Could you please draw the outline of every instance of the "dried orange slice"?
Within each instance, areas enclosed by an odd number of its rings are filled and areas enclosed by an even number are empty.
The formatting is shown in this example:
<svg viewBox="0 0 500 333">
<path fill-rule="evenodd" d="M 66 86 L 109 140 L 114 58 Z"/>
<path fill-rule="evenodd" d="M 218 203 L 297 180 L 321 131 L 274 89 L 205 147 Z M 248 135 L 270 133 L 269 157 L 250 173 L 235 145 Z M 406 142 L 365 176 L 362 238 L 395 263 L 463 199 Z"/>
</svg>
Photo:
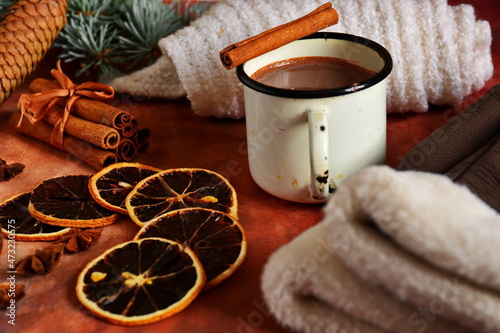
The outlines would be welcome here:
<svg viewBox="0 0 500 333">
<path fill-rule="evenodd" d="M 90 193 L 99 204 L 106 208 L 124 214 L 128 214 L 125 205 L 125 198 L 140 181 L 162 170 L 160 169 L 137 163 L 132 163 L 124 162 L 122 163 L 116 163 L 102 169 L 90 178 L 89 183 Z"/>
<path fill-rule="evenodd" d="M 140 325 L 154 322 L 171 316 L 187 307 L 195 298 L 203 288 L 205 281 L 205 276 L 202 266 L 194 253 L 189 248 L 184 248 L 179 244 L 162 238 L 146 238 L 120 244 L 108 250 L 100 256 L 91 261 L 80 274 L 77 281 L 76 292 L 78 298 L 83 305 L 96 315 L 112 323 L 128 326 Z"/>
<path fill-rule="evenodd" d="M 46 180 L 37 186 L 32 192 L 30 202 L 28 208 L 31 215 L 43 222 L 48 224 L 65 227 L 72 227 L 85 228 L 106 226 L 117 221 L 120 215 L 103 207 L 96 202 L 91 195 L 88 186 L 89 175 L 71 175 L 52 178 Z"/>
<path fill-rule="evenodd" d="M 192 250 L 200 260 L 207 276 L 206 290 L 218 284 L 233 274 L 242 263 L 246 255 L 247 243 L 244 231 L 240 224 L 230 215 L 217 211 L 199 208 L 188 208 L 174 211 L 156 218 L 143 226 L 136 236 L 136 239 L 151 237 L 159 237 L 175 241 Z"/>
<path fill-rule="evenodd" d="M 4 237 L 15 237 L 14 239 L 21 241 L 50 241 L 58 239 L 71 231 L 71 228 L 55 226 L 43 223 L 35 218 L 29 213 L 28 209 L 29 201 L 30 203 L 31 192 L 26 192 L 14 196 L 6 200 L 0 204 L 0 223 Z"/>
<path fill-rule="evenodd" d="M 177 169 L 164 170 L 141 181 L 137 185 L 130 193 L 127 197 L 125 203 L 127 210 L 132 220 L 140 226 L 157 217 L 171 211 L 193 207 L 198 207 L 216 210 L 229 214 L 237 219 L 237 199 L 235 190 L 227 180 L 219 174 L 209 170 L 192 168 L 181 168 Z"/>
</svg>

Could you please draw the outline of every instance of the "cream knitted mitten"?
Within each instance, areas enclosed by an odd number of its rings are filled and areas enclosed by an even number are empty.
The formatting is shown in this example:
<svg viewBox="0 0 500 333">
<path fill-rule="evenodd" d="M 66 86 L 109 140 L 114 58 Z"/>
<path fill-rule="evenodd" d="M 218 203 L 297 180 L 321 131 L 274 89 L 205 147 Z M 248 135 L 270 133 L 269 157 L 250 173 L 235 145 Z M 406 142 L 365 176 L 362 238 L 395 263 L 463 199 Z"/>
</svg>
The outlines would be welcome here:
<svg viewBox="0 0 500 333">
<path fill-rule="evenodd" d="M 448 6 L 446 0 L 330 0 L 339 15 L 339 24 L 324 30 L 349 33 L 369 38 L 385 46 L 393 56 L 394 68 L 388 80 L 388 112 L 426 112 L 429 104 L 458 104 L 466 96 L 475 90 L 480 89 L 493 73 L 491 54 L 491 30 L 488 22 L 475 19 L 473 7 L 469 5 Z M 258 0 L 226 0 L 218 3 L 189 26 L 163 39 L 159 43 L 164 55 L 162 60 L 151 66 L 130 75 L 115 79 L 110 83 L 116 91 L 153 97 L 176 98 L 186 94 L 196 115 L 239 118 L 244 116 L 242 87 L 233 70 L 225 70 L 219 59 L 219 52 L 225 47 L 276 26 L 286 23 L 306 14 L 323 4 L 325 0 L 290 0 L 280 1 Z"/>
<path fill-rule="evenodd" d="M 301 332 L 367 332 L 366 326 L 389 332 L 464 332 L 456 324 L 470 328 L 475 332 L 500 332 L 500 245 L 497 240 L 500 235 L 500 215 L 474 195 L 465 187 L 454 183 L 445 176 L 415 171 L 398 172 L 386 166 L 372 166 L 347 178 L 338 188 L 325 207 L 322 221 L 273 253 L 265 267 L 262 277 L 262 290 L 270 310 L 282 324 Z"/>
</svg>

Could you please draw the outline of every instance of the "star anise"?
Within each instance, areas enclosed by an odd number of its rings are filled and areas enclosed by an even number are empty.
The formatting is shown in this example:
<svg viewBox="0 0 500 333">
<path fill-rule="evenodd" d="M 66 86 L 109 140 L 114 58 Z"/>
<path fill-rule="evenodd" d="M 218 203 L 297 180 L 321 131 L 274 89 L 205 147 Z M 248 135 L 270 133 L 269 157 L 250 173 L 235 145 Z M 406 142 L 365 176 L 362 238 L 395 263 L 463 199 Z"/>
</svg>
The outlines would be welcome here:
<svg viewBox="0 0 500 333">
<path fill-rule="evenodd" d="M 18 163 L 7 164 L 6 161 L 0 158 L 0 181 L 8 181 L 14 177 L 22 172 L 25 166 L 24 164 Z"/>
<path fill-rule="evenodd" d="M 68 234 L 62 237 L 53 244 L 65 244 L 65 251 L 69 253 L 75 253 L 87 250 L 89 248 L 97 242 L 100 237 L 102 232 L 102 228 L 90 229 L 81 229 L 75 228 Z"/>
<path fill-rule="evenodd" d="M 18 301 L 24 297 L 25 293 L 24 289 L 26 284 L 18 283 L 13 284 L 9 282 L 5 282 L 0 284 L 0 309 L 5 309 L 12 304 L 11 300 Z"/>
<path fill-rule="evenodd" d="M 17 273 L 24 276 L 43 275 L 48 273 L 53 270 L 60 260 L 64 252 L 65 244 L 54 244 L 47 246 L 40 250 L 37 250 L 35 254 L 29 256 L 19 262 L 16 266 Z"/>
</svg>

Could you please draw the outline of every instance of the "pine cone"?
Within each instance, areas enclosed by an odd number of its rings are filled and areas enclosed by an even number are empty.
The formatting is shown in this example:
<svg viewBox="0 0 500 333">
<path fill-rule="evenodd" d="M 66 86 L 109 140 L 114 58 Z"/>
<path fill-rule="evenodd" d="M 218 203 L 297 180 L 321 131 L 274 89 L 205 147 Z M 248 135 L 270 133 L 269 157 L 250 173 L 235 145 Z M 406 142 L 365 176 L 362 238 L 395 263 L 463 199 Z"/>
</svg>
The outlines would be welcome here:
<svg viewBox="0 0 500 333">
<path fill-rule="evenodd" d="M 67 0 L 19 0 L 10 7 L 0 22 L 0 103 L 10 96 L 14 89 L 21 84 L 25 77 L 34 70 L 66 23 Z"/>
</svg>

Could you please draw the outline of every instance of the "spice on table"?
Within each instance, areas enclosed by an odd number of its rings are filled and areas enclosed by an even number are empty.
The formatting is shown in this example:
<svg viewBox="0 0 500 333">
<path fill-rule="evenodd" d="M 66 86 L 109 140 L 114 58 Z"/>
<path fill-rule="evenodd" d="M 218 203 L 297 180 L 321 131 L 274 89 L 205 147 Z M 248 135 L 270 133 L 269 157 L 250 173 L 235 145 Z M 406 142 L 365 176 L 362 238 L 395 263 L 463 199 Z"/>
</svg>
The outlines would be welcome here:
<svg viewBox="0 0 500 333">
<path fill-rule="evenodd" d="M 74 228 L 69 234 L 64 236 L 60 239 L 54 242 L 54 244 L 65 244 L 65 251 L 70 253 L 74 253 L 81 252 L 86 250 L 96 243 L 99 239 L 102 233 L 102 228 L 90 229 L 84 229 Z"/>
<path fill-rule="evenodd" d="M 100 124 L 91 122 L 76 116 L 69 114 L 65 127 L 65 132 L 68 134 L 102 148 L 107 149 L 114 149 L 119 145 L 120 139 L 120 134 L 116 129 Z M 58 121 L 62 118 L 64 112 L 62 108 L 58 106 L 54 106 L 45 116 L 44 119 L 53 126 L 56 126 Z"/>
<path fill-rule="evenodd" d="M 56 81 L 52 81 L 44 78 L 38 78 L 32 81 L 29 87 L 33 94 L 22 94 L 19 99 L 19 112 L 15 112 L 11 118 L 11 126 L 18 131 L 50 144 L 75 156 L 98 170 L 119 161 L 131 161 L 148 148 L 149 130 L 139 127 L 136 117 L 109 104 L 114 98 L 114 89 L 107 85 L 90 81 L 75 85 L 62 71 L 59 60 L 56 69 L 52 69 L 51 73 Z"/>
<path fill-rule="evenodd" d="M 8 163 L 4 160 L 0 158 L 0 181 L 8 181 L 13 178 L 24 170 L 25 166 L 24 164 L 18 163 L 6 164 Z"/>
<path fill-rule="evenodd" d="M 52 271 L 59 262 L 64 252 L 65 244 L 53 244 L 36 251 L 35 254 L 29 256 L 21 260 L 16 266 L 17 274 L 27 276 L 39 275 L 43 275 L 48 273 Z"/>
<path fill-rule="evenodd" d="M 82 118 L 95 123 L 99 123 L 103 125 L 109 126 L 118 130 L 123 130 L 123 135 L 129 137 L 136 128 L 136 119 L 127 112 L 112 106 L 104 102 L 86 98 L 76 99 L 72 112 L 76 115 Z M 37 78 L 32 81 L 29 86 L 30 90 L 35 93 L 44 93 L 62 88 L 57 82 L 42 78 Z M 59 106 L 64 106 L 64 103 L 60 103 Z"/>
<path fill-rule="evenodd" d="M 63 146 L 63 150 L 80 159 L 94 168 L 99 169 L 117 162 L 117 156 L 111 151 L 97 147 L 89 143 L 69 135 L 64 135 Z M 19 121 L 21 118 L 21 112 L 14 112 L 11 117 L 9 124 L 19 132 L 30 136 L 46 143 L 50 144 L 50 139 L 53 128 L 50 124 L 43 120 L 36 123 L 32 124 L 24 120 L 19 125 Z"/>
<path fill-rule="evenodd" d="M 8 308 L 13 302 L 17 302 L 25 296 L 25 284 L 21 283 L 16 283 L 14 288 L 10 282 L 0 283 L 0 310 Z M 16 292 L 11 292 L 14 290 Z"/>
</svg>

